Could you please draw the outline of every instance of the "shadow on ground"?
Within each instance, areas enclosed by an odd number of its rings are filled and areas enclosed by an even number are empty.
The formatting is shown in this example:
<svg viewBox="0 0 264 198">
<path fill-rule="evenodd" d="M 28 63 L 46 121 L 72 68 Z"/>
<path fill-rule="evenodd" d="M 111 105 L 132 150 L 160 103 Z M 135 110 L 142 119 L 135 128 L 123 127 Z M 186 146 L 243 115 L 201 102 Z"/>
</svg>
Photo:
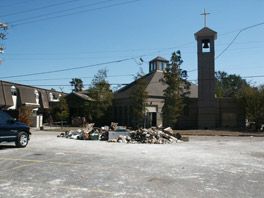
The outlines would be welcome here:
<svg viewBox="0 0 264 198">
<path fill-rule="evenodd" d="M 13 149 L 18 148 L 16 146 L 12 145 L 0 145 L 0 150 Z"/>
</svg>

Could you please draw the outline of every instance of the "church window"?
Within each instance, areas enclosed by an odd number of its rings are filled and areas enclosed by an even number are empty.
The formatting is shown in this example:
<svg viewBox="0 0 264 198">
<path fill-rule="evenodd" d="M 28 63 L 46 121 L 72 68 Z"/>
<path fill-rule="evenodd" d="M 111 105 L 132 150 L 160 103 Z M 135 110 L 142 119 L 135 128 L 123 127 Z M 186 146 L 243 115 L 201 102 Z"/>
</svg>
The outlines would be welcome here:
<svg viewBox="0 0 264 198">
<path fill-rule="evenodd" d="M 164 64 L 165 63 L 161 62 L 161 66 L 160 69 L 163 70 L 164 70 Z"/>
<path fill-rule="evenodd" d="M 11 86 L 11 92 L 12 96 L 17 96 L 17 90 L 15 86 Z"/>
<path fill-rule="evenodd" d="M 153 64 L 153 70 L 156 70 L 157 68 L 157 63 L 155 61 Z"/>
</svg>

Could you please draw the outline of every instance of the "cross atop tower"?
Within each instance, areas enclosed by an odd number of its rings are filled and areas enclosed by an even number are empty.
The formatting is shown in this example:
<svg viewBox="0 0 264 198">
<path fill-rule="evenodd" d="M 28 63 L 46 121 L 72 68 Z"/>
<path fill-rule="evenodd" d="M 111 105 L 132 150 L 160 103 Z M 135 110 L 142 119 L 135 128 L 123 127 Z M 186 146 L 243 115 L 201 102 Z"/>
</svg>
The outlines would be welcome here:
<svg viewBox="0 0 264 198">
<path fill-rule="evenodd" d="M 201 14 L 199 14 L 204 16 L 204 27 L 206 27 L 206 23 L 207 21 L 206 18 L 207 20 L 207 15 L 211 14 L 207 12 L 206 11 L 204 8 L 204 12 Z"/>
</svg>

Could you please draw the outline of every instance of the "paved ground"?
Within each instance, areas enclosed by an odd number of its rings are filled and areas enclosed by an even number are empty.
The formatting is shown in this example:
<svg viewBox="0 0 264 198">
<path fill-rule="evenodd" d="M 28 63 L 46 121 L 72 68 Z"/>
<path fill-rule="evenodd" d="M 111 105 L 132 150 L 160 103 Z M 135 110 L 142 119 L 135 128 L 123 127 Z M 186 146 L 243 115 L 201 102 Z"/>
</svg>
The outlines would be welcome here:
<svg viewBox="0 0 264 198">
<path fill-rule="evenodd" d="M 219 197 L 232 198 L 264 197 L 264 137 L 191 137 L 190 142 L 167 145 L 118 144 L 105 142 L 72 140 L 61 138 L 56 138 L 57 133 L 45 132 L 35 132 L 29 145 L 24 150 L 5 145 L 0 146 L 0 197 L 117 197 L 182 197 Z"/>
</svg>

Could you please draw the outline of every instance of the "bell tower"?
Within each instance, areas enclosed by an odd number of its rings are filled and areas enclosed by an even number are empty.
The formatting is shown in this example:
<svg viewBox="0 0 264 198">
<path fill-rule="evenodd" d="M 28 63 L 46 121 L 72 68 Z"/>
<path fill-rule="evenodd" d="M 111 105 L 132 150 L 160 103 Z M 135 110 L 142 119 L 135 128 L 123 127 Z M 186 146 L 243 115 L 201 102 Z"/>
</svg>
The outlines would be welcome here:
<svg viewBox="0 0 264 198">
<path fill-rule="evenodd" d="M 202 129 L 207 128 L 216 128 L 216 109 L 215 86 L 215 46 L 214 42 L 217 37 L 217 33 L 206 26 L 206 20 L 205 22 L 205 27 L 196 33 L 195 34 L 195 38 L 197 42 L 198 67 L 198 127 Z"/>
</svg>

